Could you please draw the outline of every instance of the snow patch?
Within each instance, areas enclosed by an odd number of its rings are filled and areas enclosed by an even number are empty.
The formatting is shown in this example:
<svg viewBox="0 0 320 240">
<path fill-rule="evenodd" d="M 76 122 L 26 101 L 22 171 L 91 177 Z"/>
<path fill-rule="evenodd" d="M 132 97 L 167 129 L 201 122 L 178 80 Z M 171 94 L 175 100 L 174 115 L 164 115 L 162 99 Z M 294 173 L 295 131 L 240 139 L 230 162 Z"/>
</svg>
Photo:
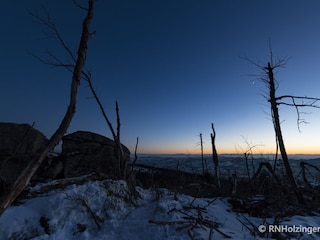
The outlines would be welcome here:
<svg viewBox="0 0 320 240">
<path fill-rule="evenodd" d="M 241 214 L 232 212 L 226 198 L 196 198 L 186 195 L 173 193 L 166 189 L 156 189 L 156 190 L 136 188 L 142 198 L 132 201 L 128 187 L 125 181 L 108 180 L 99 181 L 88 181 L 80 185 L 73 184 L 63 189 L 53 190 L 25 200 L 18 206 L 10 206 L 0 218 L 0 239 L 102 239 L 113 240 L 130 239 L 134 240 L 149 239 L 188 240 L 192 238 L 197 240 L 204 239 L 224 239 L 228 236 L 232 239 L 266 239 L 256 234 L 252 235 L 252 224 L 257 227 L 261 224 L 272 224 L 273 219 L 262 219 L 251 217 L 246 214 Z M 293 225 L 311 226 L 315 227 L 320 225 L 320 216 L 295 216 L 287 219 L 280 224 Z M 319 233 L 302 233 L 303 239 L 320 239 Z M 32 190 L 37 191 L 46 186 L 54 185 L 54 181 L 50 183 L 36 185 Z M 270 239 L 272 234 L 264 235 Z M 298 234 L 291 235 L 297 239 Z M 245 227 L 245 223 L 249 228 Z"/>
</svg>

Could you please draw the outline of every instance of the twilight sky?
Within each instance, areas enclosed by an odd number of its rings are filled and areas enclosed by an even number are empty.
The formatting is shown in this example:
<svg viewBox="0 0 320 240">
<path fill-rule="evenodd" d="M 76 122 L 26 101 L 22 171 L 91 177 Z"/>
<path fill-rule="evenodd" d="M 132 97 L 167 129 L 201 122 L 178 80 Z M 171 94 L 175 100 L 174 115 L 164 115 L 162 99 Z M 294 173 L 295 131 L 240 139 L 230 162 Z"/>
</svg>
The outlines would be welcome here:
<svg viewBox="0 0 320 240">
<path fill-rule="evenodd" d="M 278 0 L 263 1 L 251 0 L 200 0 L 163 0 L 159 1 L 145 0 L 97 0 L 92 29 L 98 33 L 89 41 L 86 69 L 91 70 L 93 83 L 109 117 L 116 127 L 115 101 L 118 101 L 120 109 L 122 142 L 133 152 L 137 136 L 139 139 L 138 153 L 200 153 L 199 133 L 203 134 L 204 146 L 207 153 L 211 152 L 210 134 L 212 121 L 217 132 L 216 145 L 218 153 L 243 153 L 247 148 L 245 140 L 252 145 L 259 145 L 254 153 L 273 153 L 275 149 L 274 133 L 268 103 L 263 96 L 266 89 L 256 76 L 261 70 L 239 57 L 245 57 L 267 63 L 269 55 L 268 43 L 270 38 L 274 56 L 291 58 L 285 67 L 277 70 L 276 78 L 279 82 L 278 95 L 288 94 L 305 96 L 320 97 L 320 1 Z M 67 108 L 71 78 L 71 74 L 64 69 L 46 66 L 33 57 L 31 53 L 46 59 L 45 49 L 49 49 L 66 62 L 70 62 L 67 55 L 55 40 L 47 37 L 42 31 L 48 31 L 44 26 L 34 23 L 27 10 L 45 16 L 42 6 L 46 8 L 61 34 L 72 50 L 77 51 L 82 22 L 85 12 L 74 5 L 71 0 L 42 1 L 38 0 L 2 1 L 0 20 L 2 32 L 0 49 L 1 55 L 0 122 L 32 123 L 49 138 L 58 126 Z M 280 114 L 286 147 L 289 153 L 320 153 L 320 109 L 303 109 L 307 114 L 302 116 L 310 123 L 301 127 L 301 132 L 297 130 L 295 109 L 280 106 Z M 67 133 L 79 130 L 93 131 L 111 138 L 110 132 L 85 81 L 80 84 L 77 112 Z M 78 0 L 80 4 L 86 5 L 86 0 Z"/>
</svg>

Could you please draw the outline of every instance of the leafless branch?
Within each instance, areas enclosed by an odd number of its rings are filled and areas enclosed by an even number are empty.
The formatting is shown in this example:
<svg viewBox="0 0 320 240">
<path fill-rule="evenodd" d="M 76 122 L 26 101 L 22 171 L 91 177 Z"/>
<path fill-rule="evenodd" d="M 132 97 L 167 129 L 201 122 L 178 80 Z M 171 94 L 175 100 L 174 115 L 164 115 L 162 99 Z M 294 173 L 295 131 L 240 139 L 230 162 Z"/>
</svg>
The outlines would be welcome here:
<svg viewBox="0 0 320 240">
<path fill-rule="evenodd" d="M 120 144 L 120 124 L 121 126 L 120 121 L 120 117 L 119 112 L 118 103 L 116 100 L 116 108 L 117 122 L 117 139 Z"/>
<path fill-rule="evenodd" d="M 239 58 L 246 61 L 255 66 L 259 68 L 259 69 L 263 69 L 264 67 L 264 66 L 259 59 L 253 60 L 247 57 L 240 56 Z M 255 76 L 257 75 L 252 75 Z"/>
<path fill-rule="evenodd" d="M 269 48 L 269 57 L 268 57 L 272 70 L 275 70 L 273 69 L 281 67 L 283 68 L 291 58 L 292 57 L 279 57 L 278 55 L 276 59 L 274 59 L 274 57 L 273 50 L 271 42 L 271 38 L 269 38 L 268 46 Z M 269 69 L 264 65 L 264 70 L 265 68 L 266 73 L 268 73 Z"/>
<path fill-rule="evenodd" d="M 281 96 L 276 98 L 277 105 L 282 105 L 291 106 L 295 108 L 296 109 L 297 117 L 297 127 L 300 133 L 300 124 L 303 123 L 307 124 L 308 122 L 304 119 L 301 118 L 301 114 L 305 113 L 300 111 L 300 108 L 305 107 L 320 108 L 320 103 L 319 105 L 320 99 L 320 98 L 310 97 L 305 96 L 305 97 L 290 95 L 283 95 Z M 284 100 L 282 101 L 279 100 Z"/>
<path fill-rule="evenodd" d="M 98 215 L 94 213 L 92 209 L 90 207 L 88 203 L 83 197 L 80 196 L 75 199 L 75 200 L 79 202 L 86 210 L 90 215 L 91 217 L 94 221 L 96 225 L 98 230 L 102 229 L 101 228 L 100 224 L 99 223 L 99 222 L 103 222 L 103 219 L 98 216 Z"/>
<path fill-rule="evenodd" d="M 277 102 L 278 105 L 284 105 L 298 107 L 307 107 L 320 108 L 320 106 L 313 103 L 303 103 L 299 104 L 295 103 L 295 102 L 294 98 L 292 101 L 293 101 L 292 103 L 282 102 Z"/>
<path fill-rule="evenodd" d="M 97 95 L 92 83 L 90 76 L 90 74 L 84 74 L 86 75 L 86 79 L 89 85 L 91 91 L 94 96 L 94 97 L 97 102 L 102 114 L 108 125 L 113 137 L 114 141 L 118 140 L 117 139 L 117 137 L 112 125 L 109 119 L 106 114 L 103 106 L 98 96 Z"/>
<path fill-rule="evenodd" d="M 264 65 L 266 64 L 262 63 L 259 59 L 254 60 L 247 57 L 240 57 L 240 59 L 244 60 L 255 66 L 261 70 L 263 71 L 259 74 L 251 74 L 251 76 L 253 76 L 257 78 L 262 81 L 262 82 L 268 86 L 269 82 L 268 73 L 268 68 Z M 290 59 L 291 58 L 279 58 L 279 57 L 275 60 L 273 59 L 273 55 L 270 43 L 269 41 L 269 47 L 271 62 L 271 69 L 273 70 L 277 68 L 283 68 Z M 274 78 L 275 85 L 275 89 L 279 88 L 278 87 L 278 83 Z M 266 93 L 264 97 L 267 98 L 268 94 Z"/>
<path fill-rule="evenodd" d="M 72 0 L 73 3 L 78 7 L 83 10 L 88 11 L 88 8 L 82 6 L 78 3 L 77 2 L 76 0 Z"/>
<path fill-rule="evenodd" d="M 68 54 L 74 63 L 76 63 L 76 58 L 70 48 L 64 40 L 60 33 L 58 29 L 52 20 L 48 12 L 45 8 L 43 8 L 46 14 L 46 19 L 28 10 L 27 10 L 30 16 L 31 15 L 35 21 L 35 22 L 43 25 L 52 32 L 50 33 L 44 32 L 47 37 L 56 39 L 58 42 L 64 49 Z"/>
<path fill-rule="evenodd" d="M 290 95 L 281 95 L 283 96 L 276 97 L 277 102 L 279 100 L 281 100 L 287 98 L 294 99 L 309 100 L 314 102 L 312 103 L 315 103 L 319 101 L 320 103 L 320 98 L 310 97 L 305 96 L 305 97 Z"/>
<path fill-rule="evenodd" d="M 47 49 L 46 52 L 49 56 L 49 57 L 53 59 L 54 60 L 47 60 L 40 57 L 36 55 L 31 53 L 31 55 L 42 63 L 50 66 L 57 67 L 63 67 L 67 69 L 68 71 L 72 73 L 75 66 L 75 64 L 68 64 L 64 63 L 55 55 Z"/>
</svg>

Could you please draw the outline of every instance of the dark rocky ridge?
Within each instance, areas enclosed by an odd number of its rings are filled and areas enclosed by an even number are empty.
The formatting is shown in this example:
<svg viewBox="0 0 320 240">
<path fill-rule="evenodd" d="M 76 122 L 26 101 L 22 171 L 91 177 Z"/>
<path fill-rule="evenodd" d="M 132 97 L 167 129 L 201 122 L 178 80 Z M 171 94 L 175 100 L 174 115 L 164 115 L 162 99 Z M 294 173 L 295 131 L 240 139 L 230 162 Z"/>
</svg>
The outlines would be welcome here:
<svg viewBox="0 0 320 240">
<path fill-rule="evenodd" d="M 113 178 L 115 174 L 115 169 L 119 166 L 118 156 L 118 152 L 115 141 L 95 133 L 84 131 L 78 131 L 67 135 L 62 138 L 62 153 L 56 157 L 45 159 L 42 165 L 33 177 L 33 181 L 54 179 L 59 176 L 61 178 L 69 178 L 94 173 L 102 173 Z M 38 157 L 41 152 L 46 146 L 48 140 L 45 135 L 28 124 L 4 123 L 0 123 L 0 178 L 9 186 L 13 183 L 22 172 L 31 160 Z M 122 161 L 129 161 L 130 157 L 130 151 L 122 144 L 123 154 Z"/>
</svg>

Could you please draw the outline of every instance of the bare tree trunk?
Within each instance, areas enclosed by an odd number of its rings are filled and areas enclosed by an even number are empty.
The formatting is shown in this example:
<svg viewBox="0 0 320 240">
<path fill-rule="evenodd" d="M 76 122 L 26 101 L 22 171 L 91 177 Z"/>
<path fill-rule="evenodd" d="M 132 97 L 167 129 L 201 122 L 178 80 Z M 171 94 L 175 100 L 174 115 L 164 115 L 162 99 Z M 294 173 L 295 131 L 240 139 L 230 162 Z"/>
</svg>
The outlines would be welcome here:
<svg viewBox="0 0 320 240">
<path fill-rule="evenodd" d="M 120 121 L 120 117 L 118 105 L 118 103 L 116 100 L 116 106 L 117 124 L 117 135 L 115 141 L 117 146 L 119 166 L 119 177 L 123 179 L 126 179 L 127 175 L 127 162 L 124 158 L 124 154 L 120 138 L 120 128 L 121 124 Z"/>
<path fill-rule="evenodd" d="M 127 164 L 128 164 L 126 160 L 124 160 L 124 154 L 120 138 L 120 119 L 118 103 L 116 100 L 117 127 L 117 131 L 116 133 L 109 119 L 99 98 L 96 93 L 92 83 L 90 74 L 85 74 L 85 78 L 88 83 L 90 88 L 99 107 L 105 120 L 106 120 L 108 126 L 112 134 L 115 144 L 117 156 L 117 159 L 114 159 L 118 162 L 113 162 L 113 171 L 116 175 L 119 178 L 126 179 L 127 171 Z"/>
<path fill-rule="evenodd" d="M 87 73 L 85 78 L 89 85 L 91 91 L 94 96 L 95 100 L 96 100 L 99 107 L 101 111 L 103 116 L 106 121 L 111 132 L 114 140 L 116 143 L 116 139 L 117 137 L 112 125 L 104 109 L 102 104 L 95 91 L 92 83 L 91 78 Z"/>
<path fill-rule="evenodd" d="M 215 176 L 216 182 L 219 188 L 221 188 L 220 177 L 219 164 L 218 157 L 215 145 L 215 140 L 216 134 L 215 132 L 213 122 L 211 125 L 213 132 L 211 135 L 212 151 L 212 155 L 214 166 Z"/>
<path fill-rule="evenodd" d="M 135 151 L 134 155 L 135 157 L 131 167 L 131 172 L 133 172 L 134 168 L 135 165 L 138 158 L 137 153 L 137 151 L 139 139 L 138 136 L 136 140 Z"/>
<path fill-rule="evenodd" d="M 283 95 L 276 98 L 276 81 L 274 78 L 273 70 L 279 67 L 284 66 L 287 60 L 285 59 L 278 59 L 276 63 L 273 63 L 272 50 L 271 46 L 269 41 L 271 65 L 269 61 L 267 66 L 260 65 L 249 59 L 245 58 L 249 62 L 258 67 L 265 73 L 267 77 L 263 76 L 261 79 L 266 85 L 269 90 L 269 96 L 266 96 L 271 106 L 271 113 L 275 132 L 276 140 L 276 153 L 274 165 L 274 170 L 277 162 L 278 149 L 282 157 L 288 179 L 292 189 L 296 196 L 299 203 L 305 203 L 302 193 L 299 191 L 298 186 L 295 180 L 286 151 L 282 135 L 279 117 L 278 105 L 283 105 L 295 107 L 297 114 L 297 126 L 299 130 L 300 123 L 306 123 L 305 120 L 300 118 L 300 113 L 299 109 L 302 107 L 307 107 L 320 108 L 319 101 L 320 103 L 320 98 L 311 97 L 305 96 L 305 97 L 290 95 Z"/>
<path fill-rule="evenodd" d="M 297 197 L 298 202 L 300 203 L 304 203 L 304 200 L 302 194 L 300 193 L 291 168 L 284 143 L 281 130 L 279 116 L 276 98 L 275 95 L 275 84 L 273 72 L 273 66 L 272 68 L 270 64 L 268 61 L 268 65 L 266 69 L 268 73 L 269 93 L 272 115 L 274 127 L 280 151 L 283 161 L 290 184 Z"/>
<path fill-rule="evenodd" d="M 203 150 L 203 146 L 202 133 L 200 133 L 199 137 L 200 135 L 200 141 L 201 153 L 202 167 L 203 176 L 205 176 L 205 168 L 204 161 Z"/>
<path fill-rule="evenodd" d="M 40 155 L 40 157 L 35 159 L 29 163 L 27 167 L 13 184 L 10 189 L 9 193 L 1 197 L 0 202 L 0 217 L 3 213 L 12 203 L 25 188 L 29 184 L 30 180 L 43 161 L 47 156 L 59 142 L 67 130 L 75 113 L 76 107 L 78 88 L 85 63 L 86 57 L 87 45 L 88 41 L 91 36 L 89 32 L 89 27 L 91 23 L 93 16 L 94 4 L 94 0 L 89 0 L 89 5 L 87 11 L 87 15 L 84 20 L 82 26 L 82 33 L 78 50 L 78 55 L 75 67 L 74 68 L 72 79 L 69 105 L 63 119 L 55 133 L 51 137 L 44 151 Z"/>
</svg>

